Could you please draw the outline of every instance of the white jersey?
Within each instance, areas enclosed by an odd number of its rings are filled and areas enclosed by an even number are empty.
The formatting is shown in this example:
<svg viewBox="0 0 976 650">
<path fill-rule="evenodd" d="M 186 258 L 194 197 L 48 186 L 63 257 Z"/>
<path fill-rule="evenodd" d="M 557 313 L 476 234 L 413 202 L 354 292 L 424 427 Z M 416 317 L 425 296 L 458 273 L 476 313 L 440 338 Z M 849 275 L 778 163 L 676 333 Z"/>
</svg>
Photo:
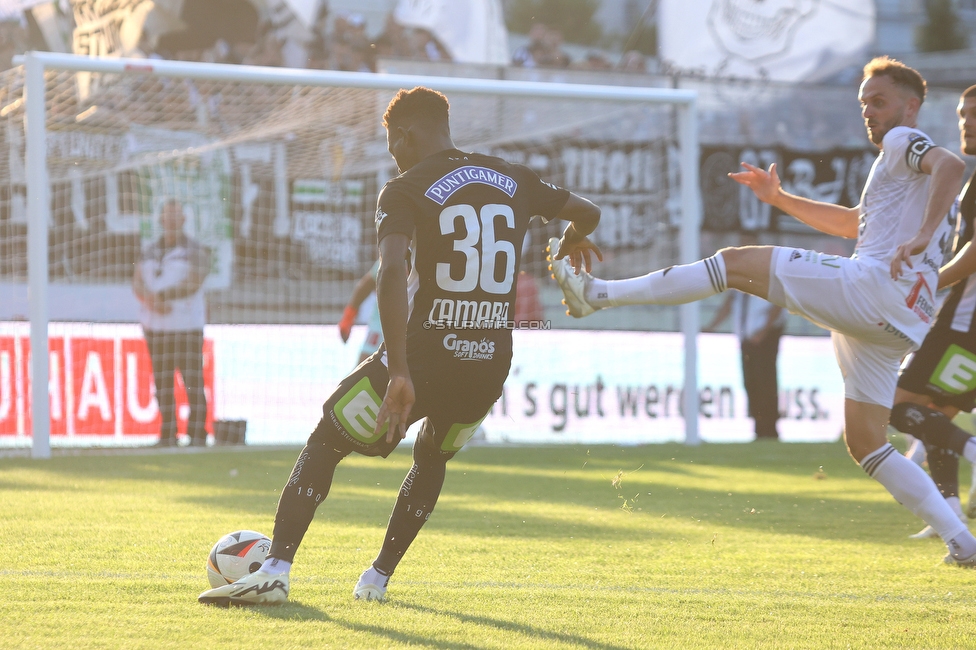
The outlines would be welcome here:
<svg viewBox="0 0 976 650">
<path fill-rule="evenodd" d="M 854 258 L 888 267 L 898 246 L 906 242 L 918 233 L 922 225 L 931 177 L 920 170 L 923 155 L 936 146 L 921 130 L 900 126 L 891 129 L 883 138 L 882 149 L 871 170 L 861 197 L 858 238 Z M 929 326 L 938 310 L 940 299 L 936 295 L 939 268 L 950 259 L 953 240 L 953 225 L 948 214 L 939 224 L 927 248 L 911 258 L 912 266 L 896 284 L 906 306 L 924 326 Z M 907 329 L 915 329 L 913 319 L 909 318 L 898 323 Z"/>
<path fill-rule="evenodd" d="M 200 255 L 201 246 L 192 240 L 185 238 L 173 247 L 164 247 L 161 238 L 145 249 L 140 263 L 142 276 L 146 287 L 152 294 L 179 286 L 190 276 L 194 264 L 207 257 Z M 171 309 L 167 314 L 160 314 L 149 310 L 145 305 L 140 303 L 140 321 L 144 328 L 151 331 L 187 331 L 202 330 L 206 320 L 206 305 L 204 290 L 201 286 L 196 292 L 183 298 L 174 299 L 167 301 Z M 203 274 L 208 269 L 202 269 Z"/>
</svg>

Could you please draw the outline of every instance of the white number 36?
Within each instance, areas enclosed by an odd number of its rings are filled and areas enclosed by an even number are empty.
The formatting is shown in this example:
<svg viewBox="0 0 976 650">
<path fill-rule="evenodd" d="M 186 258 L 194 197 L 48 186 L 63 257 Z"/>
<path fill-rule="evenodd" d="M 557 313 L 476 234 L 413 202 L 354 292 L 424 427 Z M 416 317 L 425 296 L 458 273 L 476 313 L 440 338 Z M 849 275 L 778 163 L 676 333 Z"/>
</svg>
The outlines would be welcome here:
<svg viewBox="0 0 976 650">
<path fill-rule="evenodd" d="M 462 253 L 465 257 L 463 273 L 458 280 L 453 277 L 450 263 L 437 263 L 435 276 L 438 287 L 444 290 L 459 293 L 472 291 L 480 285 L 481 289 L 490 294 L 508 294 L 511 290 L 515 275 L 516 252 L 514 243 L 504 239 L 496 240 L 495 226 L 498 218 L 504 219 L 504 227 L 515 230 L 515 216 L 511 207 L 504 204 L 489 204 L 482 207 L 479 215 L 470 204 L 447 206 L 439 215 L 439 225 L 442 236 L 456 234 L 457 220 L 462 218 L 466 232 L 465 237 L 454 240 L 453 251 Z M 503 271 L 501 280 L 496 280 L 496 267 Z M 475 247 L 481 240 L 481 254 Z"/>
</svg>

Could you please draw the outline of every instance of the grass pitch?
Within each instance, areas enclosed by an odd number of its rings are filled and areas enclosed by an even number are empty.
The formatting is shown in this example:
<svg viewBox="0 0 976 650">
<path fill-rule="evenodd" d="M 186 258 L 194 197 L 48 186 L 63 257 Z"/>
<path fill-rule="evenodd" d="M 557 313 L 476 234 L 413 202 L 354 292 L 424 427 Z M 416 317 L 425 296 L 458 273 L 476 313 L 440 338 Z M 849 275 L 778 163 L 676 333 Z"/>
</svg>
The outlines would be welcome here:
<svg viewBox="0 0 976 650">
<path fill-rule="evenodd" d="M 945 549 L 939 540 L 911 541 L 906 537 L 923 526 L 852 462 L 841 445 L 757 443 L 742 445 L 520 448 L 473 448 L 450 462 L 445 489 L 435 512 L 392 579 L 387 603 L 353 601 L 350 590 L 379 548 L 396 491 L 411 461 L 406 449 L 385 460 L 351 456 L 340 465 L 330 498 L 321 506 L 295 562 L 290 603 L 282 607 L 226 610 L 201 606 L 194 599 L 207 586 L 204 565 L 209 548 L 222 534 L 242 528 L 271 533 L 277 496 L 296 456 L 296 450 L 62 457 L 46 461 L 0 458 L 0 548 L 4 549 L 0 606 L 0 646 L 7 648 L 505 648 L 955 648 L 976 647 L 972 626 L 976 573 L 940 565 Z"/>
</svg>

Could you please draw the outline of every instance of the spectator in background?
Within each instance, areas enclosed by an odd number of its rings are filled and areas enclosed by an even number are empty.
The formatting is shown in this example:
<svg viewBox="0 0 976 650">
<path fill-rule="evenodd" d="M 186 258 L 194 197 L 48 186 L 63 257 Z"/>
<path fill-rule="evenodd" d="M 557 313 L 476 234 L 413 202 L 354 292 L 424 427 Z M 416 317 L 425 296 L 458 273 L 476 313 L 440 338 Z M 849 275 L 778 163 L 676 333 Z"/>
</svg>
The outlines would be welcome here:
<svg viewBox="0 0 976 650">
<path fill-rule="evenodd" d="M 584 60 L 579 63 L 576 67 L 581 70 L 600 71 L 612 70 L 613 66 L 607 58 L 602 53 L 596 52 L 588 52 Z"/>
<path fill-rule="evenodd" d="M 626 72 L 639 73 L 647 73 L 646 60 L 643 54 L 635 50 L 625 52 L 617 66 L 619 70 Z"/>
<path fill-rule="evenodd" d="M 724 301 L 704 330 L 712 331 L 732 313 L 733 329 L 740 343 L 743 382 L 747 395 L 749 416 L 753 419 L 756 439 L 778 440 L 777 421 L 779 417 L 777 361 L 780 339 L 785 326 L 786 312 L 780 307 L 755 296 L 734 290 L 728 292 Z M 751 246 L 760 245 L 755 232 L 746 231 L 741 234 L 740 246 Z"/>
<path fill-rule="evenodd" d="M 328 5 L 323 2 L 320 6 L 319 10 L 312 28 L 312 37 L 307 47 L 308 51 L 309 67 L 316 69 L 323 69 L 328 68 L 331 54 L 330 41 L 330 37 L 328 33 Z"/>
<path fill-rule="evenodd" d="M 203 379 L 203 331 L 206 309 L 203 286 L 211 265 L 211 256 L 209 250 L 184 234 L 185 216 L 181 202 L 169 198 L 161 208 L 160 219 L 163 235 L 144 249 L 134 271 L 133 290 L 141 305 L 140 316 L 151 360 L 157 400 L 162 422 L 158 447 L 177 446 L 177 428 L 174 392 L 175 373 L 178 368 L 185 387 L 190 408 L 187 430 L 191 446 L 206 446 L 207 405 Z"/>
<path fill-rule="evenodd" d="M 547 27 L 541 23 L 534 23 L 530 29 L 529 34 L 529 41 L 527 45 L 522 46 L 515 50 L 513 55 L 512 64 L 519 67 L 539 67 L 546 58 L 545 47 L 546 49 L 546 38 Z"/>
<path fill-rule="evenodd" d="M 332 47 L 332 68 L 338 70 L 360 72 L 369 72 L 375 70 L 375 57 L 374 50 L 365 31 L 365 19 L 362 14 L 354 13 L 343 13 L 336 16 L 334 23 Z"/>
<path fill-rule="evenodd" d="M 569 67 L 571 60 L 569 56 L 562 48 L 563 38 L 562 33 L 559 29 L 549 27 L 541 23 L 534 23 L 530 29 L 528 44 L 519 48 L 514 52 L 512 64 L 521 67 L 551 67 L 564 68 Z"/>
<path fill-rule="evenodd" d="M 14 20 L 9 20 L 0 22 L 0 70 L 7 70 L 13 66 L 12 57 L 24 53 L 28 47 L 28 35 L 25 22 L 22 16 Z"/>
</svg>

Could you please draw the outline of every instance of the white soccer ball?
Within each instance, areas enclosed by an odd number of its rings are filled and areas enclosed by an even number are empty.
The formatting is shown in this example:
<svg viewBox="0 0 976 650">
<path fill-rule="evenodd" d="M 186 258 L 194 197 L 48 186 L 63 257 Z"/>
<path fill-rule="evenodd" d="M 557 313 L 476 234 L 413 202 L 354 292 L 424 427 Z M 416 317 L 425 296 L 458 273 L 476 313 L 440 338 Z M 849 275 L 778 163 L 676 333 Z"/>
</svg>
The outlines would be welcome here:
<svg viewBox="0 0 976 650">
<path fill-rule="evenodd" d="M 260 568 L 271 548 L 271 540 L 261 533 L 248 530 L 243 530 L 230 533 L 219 539 L 210 552 L 207 563 L 207 573 L 210 584 L 214 588 L 232 583 Z"/>
</svg>

